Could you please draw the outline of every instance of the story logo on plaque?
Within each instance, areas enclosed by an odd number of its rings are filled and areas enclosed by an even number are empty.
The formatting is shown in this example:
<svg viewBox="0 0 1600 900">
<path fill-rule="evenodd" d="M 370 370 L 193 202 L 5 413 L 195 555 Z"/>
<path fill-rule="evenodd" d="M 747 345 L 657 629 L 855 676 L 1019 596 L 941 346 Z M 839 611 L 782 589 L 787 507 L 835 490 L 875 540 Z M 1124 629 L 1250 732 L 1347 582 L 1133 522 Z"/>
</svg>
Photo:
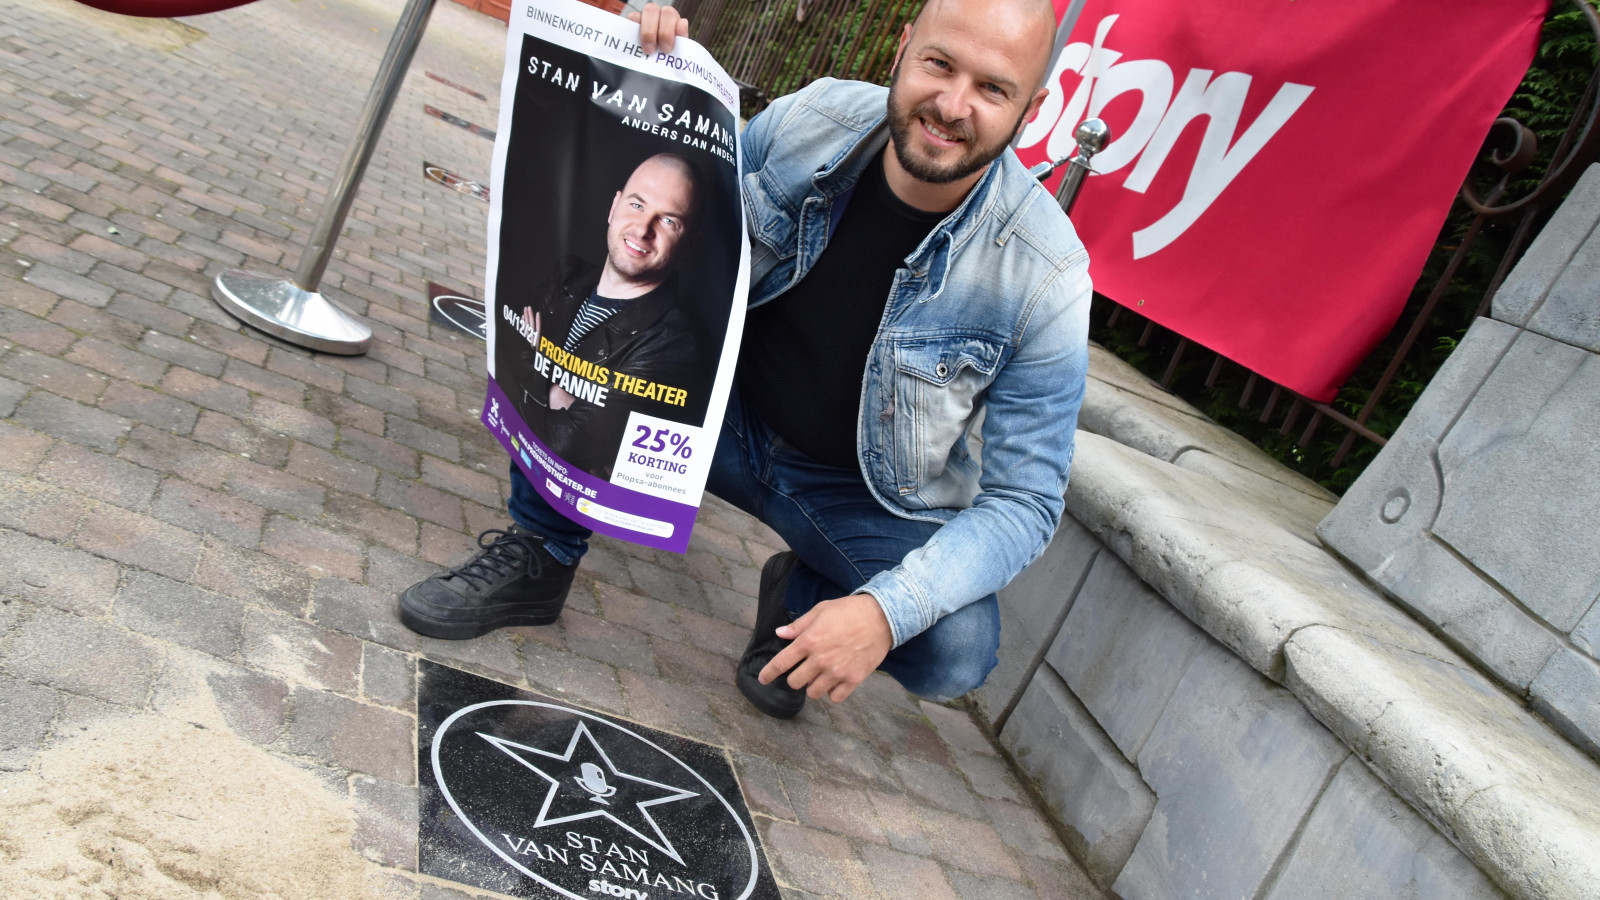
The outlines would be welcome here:
<svg viewBox="0 0 1600 900">
<path fill-rule="evenodd" d="M 422 872 L 525 898 L 620 898 L 702 900 L 775 900 L 779 898 L 730 763 L 717 748 L 529 693 L 423 660 L 420 664 L 418 767 L 422 793 L 419 845 Z"/>
</svg>

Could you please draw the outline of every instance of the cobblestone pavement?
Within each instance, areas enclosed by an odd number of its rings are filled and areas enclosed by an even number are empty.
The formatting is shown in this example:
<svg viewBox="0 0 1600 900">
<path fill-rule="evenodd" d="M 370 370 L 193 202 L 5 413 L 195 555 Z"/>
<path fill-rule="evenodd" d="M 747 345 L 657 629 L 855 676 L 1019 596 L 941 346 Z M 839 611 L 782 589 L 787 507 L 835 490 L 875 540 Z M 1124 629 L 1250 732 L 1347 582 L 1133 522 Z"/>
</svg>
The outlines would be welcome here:
<svg viewBox="0 0 1600 900">
<path fill-rule="evenodd" d="M 415 661 L 422 656 L 728 748 L 787 898 L 1097 898 L 995 746 L 962 710 L 918 702 L 878 675 L 845 705 L 814 703 L 793 723 L 764 719 L 737 694 L 730 674 L 751 625 L 759 566 L 780 542 L 768 529 L 711 499 L 685 557 L 597 539 L 558 626 L 507 630 L 463 644 L 420 639 L 395 620 L 395 592 L 470 552 L 476 532 L 503 524 L 506 457 L 476 420 L 484 389 L 481 344 L 428 323 L 424 287 L 429 279 L 482 296 L 486 204 L 421 179 L 423 160 L 487 181 L 491 142 L 423 114 L 424 103 L 493 129 L 504 31 L 499 22 L 442 2 L 402 91 L 322 287 L 371 321 L 376 339 L 364 358 L 313 355 L 242 328 L 209 299 L 209 279 L 225 266 L 292 271 L 400 8 L 393 0 L 271 0 L 183 22 L 121 19 L 61 0 L 0 0 L 0 495 L 0 769 L 7 792 L 57 771 L 48 760 L 105 721 L 192 722 L 248 744 L 263 772 L 309 773 L 334 795 L 348 851 L 396 897 L 445 898 L 470 894 L 416 873 Z M 162 874 L 192 887 L 235 876 L 173 865 L 159 833 L 122 829 L 107 872 L 143 845 Z M 25 875 L 65 887 L 81 874 L 79 857 L 34 871 L 0 838 L 0 887 Z M 84 830 L 109 806 L 61 808 L 60 821 Z M 486 94 L 487 103 L 423 75 L 425 70 Z"/>
</svg>

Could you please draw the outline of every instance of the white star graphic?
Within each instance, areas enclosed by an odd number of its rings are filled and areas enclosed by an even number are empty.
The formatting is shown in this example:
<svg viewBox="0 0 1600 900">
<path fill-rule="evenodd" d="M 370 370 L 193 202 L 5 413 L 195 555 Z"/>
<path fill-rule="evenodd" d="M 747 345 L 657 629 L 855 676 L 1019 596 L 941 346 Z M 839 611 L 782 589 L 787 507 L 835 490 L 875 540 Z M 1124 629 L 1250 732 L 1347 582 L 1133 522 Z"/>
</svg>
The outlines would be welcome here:
<svg viewBox="0 0 1600 900">
<path fill-rule="evenodd" d="M 683 866 L 684 862 L 647 808 L 698 796 L 698 794 L 655 782 L 619 771 L 582 721 L 577 724 L 563 754 L 553 753 L 478 732 L 479 736 L 548 782 L 550 786 L 533 827 L 560 824 L 595 817 L 605 817 Z M 654 840 L 606 809 L 595 809 L 579 814 L 548 818 L 549 809 L 563 786 L 563 780 L 551 776 L 516 751 L 522 751 L 555 760 L 570 763 L 581 738 L 585 739 L 615 777 L 661 790 L 666 794 L 633 804 L 655 835 Z"/>
</svg>

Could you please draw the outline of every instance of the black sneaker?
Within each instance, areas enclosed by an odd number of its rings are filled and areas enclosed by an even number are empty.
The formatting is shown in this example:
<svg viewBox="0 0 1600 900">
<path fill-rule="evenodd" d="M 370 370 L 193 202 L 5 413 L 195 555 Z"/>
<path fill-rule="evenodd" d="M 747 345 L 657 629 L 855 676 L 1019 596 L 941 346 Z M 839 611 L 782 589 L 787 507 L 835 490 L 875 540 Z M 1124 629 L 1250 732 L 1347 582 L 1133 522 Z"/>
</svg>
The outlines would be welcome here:
<svg viewBox="0 0 1600 900">
<path fill-rule="evenodd" d="M 563 607 L 578 565 L 558 563 L 543 546 L 544 538 L 514 524 L 507 530 L 490 529 L 477 536 L 482 551 L 467 563 L 414 584 L 400 595 L 399 619 L 414 632 L 441 639 L 469 639 L 502 627 L 553 624 Z"/>
<path fill-rule="evenodd" d="M 799 559 L 793 551 L 785 551 L 770 558 L 764 565 L 759 585 L 757 619 L 751 640 L 736 669 L 736 682 L 741 692 L 758 709 L 767 715 L 779 718 L 792 718 L 800 712 L 806 700 L 806 692 L 789 687 L 783 675 L 764 685 L 757 679 L 762 669 L 791 642 L 776 635 L 776 629 L 793 621 L 783 600 L 793 570 Z"/>
</svg>

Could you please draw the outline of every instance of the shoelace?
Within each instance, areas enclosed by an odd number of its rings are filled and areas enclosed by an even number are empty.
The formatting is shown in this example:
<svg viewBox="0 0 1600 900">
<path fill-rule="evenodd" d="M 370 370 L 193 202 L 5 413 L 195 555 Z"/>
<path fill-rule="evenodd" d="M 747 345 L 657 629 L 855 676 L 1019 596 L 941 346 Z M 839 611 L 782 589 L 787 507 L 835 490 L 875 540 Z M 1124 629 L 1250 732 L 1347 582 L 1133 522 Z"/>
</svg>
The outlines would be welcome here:
<svg viewBox="0 0 1600 900">
<path fill-rule="evenodd" d="M 485 551 L 450 574 L 469 581 L 480 580 L 487 582 L 505 575 L 519 562 L 524 562 L 529 579 L 537 579 L 542 573 L 542 562 L 537 551 L 542 544 L 542 539 L 498 529 L 490 529 L 478 534 L 477 543 Z M 513 548 L 521 548 L 523 556 L 520 560 Z M 492 542 L 485 543 L 485 538 L 496 535 Z"/>
</svg>

